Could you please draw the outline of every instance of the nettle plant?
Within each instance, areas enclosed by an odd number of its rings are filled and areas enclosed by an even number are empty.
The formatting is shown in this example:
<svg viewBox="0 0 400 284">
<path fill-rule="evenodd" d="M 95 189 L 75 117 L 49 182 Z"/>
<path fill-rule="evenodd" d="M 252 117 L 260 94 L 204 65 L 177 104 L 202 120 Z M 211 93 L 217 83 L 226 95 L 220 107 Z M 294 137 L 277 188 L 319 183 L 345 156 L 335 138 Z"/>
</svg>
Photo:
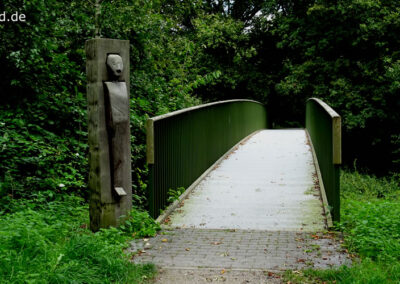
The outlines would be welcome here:
<svg viewBox="0 0 400 284">
<path fill-rule="evenodd" d="M 184 187 L 180 187 L 176 189 L 169 189 L 167 193 L 168 196 L 167 201 L 169 204 L 175 202 L 173 201 L 179 200 L 179 197 L 185 192 L 185 188 Z"/>
</svg>

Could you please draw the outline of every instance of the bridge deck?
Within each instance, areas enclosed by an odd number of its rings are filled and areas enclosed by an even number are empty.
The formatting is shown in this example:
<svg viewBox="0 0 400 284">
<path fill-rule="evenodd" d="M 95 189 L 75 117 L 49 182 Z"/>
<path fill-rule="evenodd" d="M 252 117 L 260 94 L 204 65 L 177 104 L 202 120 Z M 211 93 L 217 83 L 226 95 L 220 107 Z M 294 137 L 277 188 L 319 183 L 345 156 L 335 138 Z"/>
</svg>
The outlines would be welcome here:
<svg viewBox="0 0 400 284">
<path fill-rule="evenodd" d="M 162 232 L 153 238 L 133 241 L 129 251 L 138 252 L 133 261 L 137 263 L 151 262 L 163 268 L 157 283 L 205 283 L 213 280 L 231 283 L 270 283 L 264 271 L 297 270 L 307 268 L 324 269 L 352 263 L 340 248 L 340 239 L 336 239 L 334 234 L 324 234 L 325 222 L 319 191 L 315 184 L 315 169 L 312 155 L 304 130 L 266 130 L 257 133 L 241 144 L 210 171 L 193 190 L 185 200 L 183 206 L 177 208 L 170 216 L 169 229 L 167 225 Z M 255 271 L 261 272 L 256 276 Z"/>
<path fill-rule="evenodd" d="M 310 145 L 307 140 L 305 131 L 301 129 L 284 130 L 264 130 L 257 133 L 241 144 L 207 175 L 188 196 L 183 206 L 174 211 L 170 218 L 170 226 L 185 228 L 224 229 L 232 229 L 304 231 L 317 231 L 325 228 L 326 221 L 323 212 L 319 189 L 315 186 L 316 182 L 316 170 L 314 164 Z"/>
</svg>

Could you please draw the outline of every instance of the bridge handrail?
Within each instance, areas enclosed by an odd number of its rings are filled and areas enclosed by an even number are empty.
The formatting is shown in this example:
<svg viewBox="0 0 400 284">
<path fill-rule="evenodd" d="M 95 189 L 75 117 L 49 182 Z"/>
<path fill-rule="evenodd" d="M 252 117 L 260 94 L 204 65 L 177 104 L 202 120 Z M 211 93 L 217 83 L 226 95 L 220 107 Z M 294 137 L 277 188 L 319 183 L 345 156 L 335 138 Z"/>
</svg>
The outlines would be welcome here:
<svg viewBox="0 0 400 284">
<path fill-rule="evenodd" d="M 341 119 L 340 115 L 324 102 L 317 98 L 311 98 L 307 100 L 306 109 L 306 129 L 309 135 L 317 160 L 322 179 L 323 186 L 326 193 L 326 197 L 328 204 L 331 209 L 331 214 L 334 221 L 340 221 L 340 166 L 342 162 L 341 135 Z"/>
<path fill-rule="evenodd" d="M 222 155 L 239 141 L 253 132 L 266 127 L 267 123 L 266 110 L 263 104 L 250 100 L 227 100 L 201 105 L 180 110 L 148 119 L 146 124 L 147 132 L 147 161 L 150 173 L 149 188 L 149 213 L 154 217 L 158 216 L 160 210 L 166 206 L 169 188 L 175 190 L 180 187 L 187 188 Z"/>
<path fill-rule="evenodd" d="M 342 155 L 341 134 L 341 116 L 327 104 L 323 101 L 321 99 L 315 98 L 310 98 L 309 100 L 317 102 L 325 111 L 332 119 L 332 129 L 333 141 L 332 139 L 333 147 L 333 163 L 338 165 L 342 163 Z"/>
<path fill-rule="evenodd" d="M 254 100 L 244 99 L 235 99 L 229 100 L 220 101 L 204 104 L 199 105 L 178 110 L 164 114 L 149 118 L 148 118 L 146 126 L 147 133 L 146 140 L 147 147 L 146 150 L 147 164 L 154 164 L 154 138 L 153 127 L 155 121 L 157 121 L 190 112 L 204 108 L 221 104 L 236 102 L 251 102 L 263 105 L 263 104 Z"/>
</svg>

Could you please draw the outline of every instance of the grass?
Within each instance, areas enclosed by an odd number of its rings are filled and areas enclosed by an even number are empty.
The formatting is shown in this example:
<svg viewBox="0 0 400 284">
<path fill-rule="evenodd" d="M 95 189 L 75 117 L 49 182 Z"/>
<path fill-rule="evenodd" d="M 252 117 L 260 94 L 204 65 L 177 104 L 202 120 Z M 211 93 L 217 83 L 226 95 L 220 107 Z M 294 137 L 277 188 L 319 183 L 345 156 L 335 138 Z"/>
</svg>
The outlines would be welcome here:
<svg viewBox="0 0 400 284">
<path fill-rule="evenodd" d="M 323 270 L 315 270 L 309 269 L 301 271 L 286 271 L 284 277 L 287 282 L 293 283 L 325 283 L 364 284 L 396 283 L 399 283 L 400 267 L 399 265 L 392 266 L 388 263 L 375 262 L 368 258 L 366 258 L 360 263 L 351 267 L 343 266 L 337 269 Z"/>
<path fill-rule="evenodd" d="M 133 216 L 121 229 L 112 228 L 95 233 L 90 232 L 87 228 L 88 210 L 82 199 L 71 196 L 64 196 L 62 200 L 41 204 L 30 201 L 19 201 L 13 204 L 14 212 L 0 216 L 0 283 L 142 283 L 153 277 L 155 273 L 154 265 L 135 265 L 129 261 L 129 256 L 123 252 L 128 240 L 137 237 L 154 234 L 159 227 L 146 213 L 135 210 L 131 211 Z"/>
<path fill-rule="evenodd" d="M 400 283 L 400 189 L 398 175 L 390 178 L 379 178 L 354 171 L 343 171 L 341 175 L 341 198 L 342 208 L 341 215 L 342 221 L 336 227 L 344 233 L 344 244 L 350 253 L 359 256 L 359 260 L 350 267 L 343 266 L 337 269 L 321 270 L 285 271 L 284 280 L 294 283 Z"/>
</svg>

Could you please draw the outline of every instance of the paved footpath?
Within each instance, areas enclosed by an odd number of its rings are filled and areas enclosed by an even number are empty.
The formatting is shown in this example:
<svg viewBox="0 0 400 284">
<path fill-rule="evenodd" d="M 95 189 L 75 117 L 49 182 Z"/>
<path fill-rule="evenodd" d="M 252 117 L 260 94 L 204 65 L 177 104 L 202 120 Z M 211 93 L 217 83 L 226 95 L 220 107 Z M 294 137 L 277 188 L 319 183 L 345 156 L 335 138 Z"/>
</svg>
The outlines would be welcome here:
<svg viewBox="0 0 400 284">
<path fill-rule="evenodd" d="M 161 278 L 159 283 L 206 283 L 213 279 L 219 281 L 233 275 L 244 281 L 236 282 L 232 281 L 228 283 L 271 283 L 269 282 L 260 282 L 261 279 L 268 281 L 268 272 L 277 272 L 285 270 L 298 270 L 304 268 L 328 268 L 340 265 L 344 263 L 349 263 L 349 259 L 340 247 L 340 238 L 332 234 L 313 233 L 307 232 L 236 230 L 223 230 L 193 229 L 184 229 L 164 230 L 154 238 L 139 240 L 132 243 L 131 250 L 139 253 L 132 259 L 136 263 L 143 263 L 150 262 L 154 263 L 162 269 Z M 191 282 L 195 274 L 199 282 Z"/>
<path fill-rule="evenodd" d="M 130 250 L 136 254 L 133 258 L 134 263 L 154 262 L 161 270 L 156 283 L 203 283 L 216 282 L 239 283 L 280 283 L 277 272 L 307 268 L 323 269 L 351 263 L 340 246 L 340 239 L 335 234 L 327 232 L 325 216 L 321 202 L 315 169 L 309 144 L 303 130 L 267 130 L 259 132 L 240 145 L 207 175 L 172 214 L 168 218 L 163 230 L 154 238 L 133 241 Z"/>
</svg>

